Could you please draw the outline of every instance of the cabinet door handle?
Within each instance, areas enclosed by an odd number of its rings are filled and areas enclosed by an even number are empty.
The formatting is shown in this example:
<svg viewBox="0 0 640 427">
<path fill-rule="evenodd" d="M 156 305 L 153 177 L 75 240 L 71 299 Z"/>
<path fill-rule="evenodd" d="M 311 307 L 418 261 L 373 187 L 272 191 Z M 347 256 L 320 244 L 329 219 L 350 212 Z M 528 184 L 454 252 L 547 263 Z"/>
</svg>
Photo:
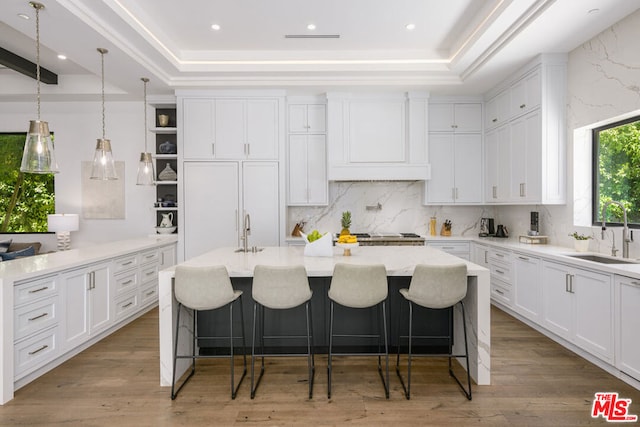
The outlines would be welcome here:
<svg viewBox="0 0 640 427">
<path fill-rule="evenodd" d="M 574 282 L 574 275 L 570 275 L 570 293 L 575 293 L 574 290 L 574 286 L 573 288 Z"/>
<path fill-rule="evenodd" d="M 247 155 L 249 158 L 250 154 L 250 144 L 248 143 L 246 144 L 247 148 Z"/>
<path fill-rule="evenodd" d="M 456 199 L 456 195 L 455 188 L 452 188 L 452 199 L 454 200 Z"/>
<path fill-rule="evenodd" d="M 487 264 L 488 262 L 488 258 L 487 260 L 488 255 L 488 251 L 485 250 L 484 253 L 484 263 Z"/>
<path fill-rule="evenodd" d="M 211 153 L 214 158 L 215 156 L 215 143 L 211 143 Z"/>
<path fill-rule="evenodd" d="M 522 104 L 518 107 L 521 109 L 524 109 L 526 106 L 526 104 Z"/>
<path fill-rule="evenodd" d="M 37 316 L 35 316 L 33 317 L 28 319 L 28 321 L 32 321 L 48 316 L 49 314 L 50 313 L 46 312 L 41 314 Z"/>
<path fill-rule="evenodd" d="M 569 287 L 570 276 L 569 274 L 565 274 L 565 292 L 570 292 Z"/>
<path fill-rule="evenodd" d="M 49 346 L 45 344 L 41 347 L 35 350 L 28 353 L 30 355 L 34 355 L 48 348 Z"/>
<path fill-rule="evenodd" d="M 636 286 L 640 286 L 640 282 L 636 281 L 631 281 L 630 284 Z"/>
<path fill-rule="evenodd" d="M 164 252 L 161 252 L 161 265 L 164 265 L 165 263 L 165 259 L 164 254 L 165 256 Z"/>
<path fill-rule="evenodd" d="M 493 186 L 492 189 L 492 196 L 495 200 L 497 197 L 497 186 Z"/>
<path fill-rule="evenodd" d="M 520 183 L 520 197 L 524 197 L 526 196 L 525 183 Z"/>
<path fill-rule="evenodd" d="M 33 294 L 31 293 L 36 293 L 49 289 L 48 285 L 34 290 L 29 290 L 28 293 Z"/>
<path fill-rule="evenodd" d="M 237 232 L 238 230 L 238 209 L 236 209 L 235 212 L 235 228 Z"/>
</svg>

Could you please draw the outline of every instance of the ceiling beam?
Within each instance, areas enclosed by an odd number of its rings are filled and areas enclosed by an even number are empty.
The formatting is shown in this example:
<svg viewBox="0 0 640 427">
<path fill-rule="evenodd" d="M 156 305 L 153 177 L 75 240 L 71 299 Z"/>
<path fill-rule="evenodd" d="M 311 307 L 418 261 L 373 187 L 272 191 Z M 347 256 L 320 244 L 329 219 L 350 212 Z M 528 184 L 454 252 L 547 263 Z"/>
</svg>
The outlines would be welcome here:
<svg viewBox="0 0 640 427">
<path fill-rule="evenodd" d="M 1 64 L 20 73 L 30 77 L 36 80 L 36 69 L 37 65 L 34 63 L 7 50 L 0 47 L 0 64 Z M 46 84 L 58 85 L 58 75 L 40 66 L 40 81 Z"/>
</svg>

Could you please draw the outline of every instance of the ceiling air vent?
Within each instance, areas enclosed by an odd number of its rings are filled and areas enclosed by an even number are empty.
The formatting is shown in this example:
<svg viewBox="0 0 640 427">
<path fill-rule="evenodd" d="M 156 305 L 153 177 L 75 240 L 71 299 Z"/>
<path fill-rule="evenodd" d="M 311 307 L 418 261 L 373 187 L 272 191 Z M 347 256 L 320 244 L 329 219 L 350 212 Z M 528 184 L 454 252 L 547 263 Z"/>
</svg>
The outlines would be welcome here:
<svg viewBox="0 0 640 427">
<path fill-rule="evenodd" d="M 335 39 L 340 38 L 340 35 L 334 34 L 323 35 L 319 34 L 306 34 L 294 35 L 287 34 L 283 36 L 286 38 L 297 39 Z"/>
</svg>

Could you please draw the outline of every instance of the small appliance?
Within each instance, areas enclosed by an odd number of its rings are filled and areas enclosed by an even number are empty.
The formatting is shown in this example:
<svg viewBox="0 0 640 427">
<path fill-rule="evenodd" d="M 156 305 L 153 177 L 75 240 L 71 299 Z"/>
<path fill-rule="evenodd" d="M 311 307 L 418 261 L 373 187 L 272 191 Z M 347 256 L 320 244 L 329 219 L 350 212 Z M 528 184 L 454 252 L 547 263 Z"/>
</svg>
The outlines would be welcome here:
<svg viewBox="0 0 640 427">
<path fill-rule="evenodd" d="M 528 233 L 529 236 L 538 236 L 539 234 L 539 213 L 533 210 L 530 214 L 530 229 Z"/>
</svg>

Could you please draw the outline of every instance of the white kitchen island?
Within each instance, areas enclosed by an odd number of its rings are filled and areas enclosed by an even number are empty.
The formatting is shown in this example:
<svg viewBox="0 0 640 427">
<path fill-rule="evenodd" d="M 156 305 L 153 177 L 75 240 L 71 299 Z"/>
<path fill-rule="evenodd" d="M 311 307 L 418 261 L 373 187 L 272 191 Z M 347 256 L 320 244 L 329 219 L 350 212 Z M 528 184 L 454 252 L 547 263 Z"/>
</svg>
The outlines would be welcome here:
<svg viewBox="0 0 640 427">
<path fill-rule="evenodd" d="M 389 277 L 411 277 L 417 263 L 442 265 L 466 262 L 468 270 L 468 292 L 464 300 L 467 318 L 471 375 L 478 385 L 490 385 L 490 293 L 489 270 L 434 248 L 419 246 L 393 246 L 359 247 L 352 250 L 352 256 L 343 256 L 343 249 L 334 246 L 334 255 L 330 257 L 305 257 L 303 253 L 304 247 L 268 247 L 259 252 L 253 253 L 235 252 L 236 248 L 220 248 L 186 261 L 182 264 L 195 266 L 222 265 L 226 267 L 231 278 L 253 278 L 254 267 L 259 264 L 280 266 L 291 265 L 304 265 L 310 278 L 331 277 L 336 263 L 365 264 L 384 264 Z M 173 295 L 174 267 L 159 272 L 160 337 L 160 380 L 162 386 L 170 386 L 172 381 L 175 326 L 177 303 Z M 463 345 L 461 321 L 455 323 L 454 351 L 460 351 Z M 182 333 L 180 337 L 180 352 L 190 351 L 191 340 L 188 333 Z M 191 362 L 185 359 L 179 361 L 177 368 L 179 374 L 184 373 Z M 191 321 L 188 316 L 180 316 L 184 320 L 179 326 L 191 330 Z M 245 310 L 252 308 L 245 304 Z M 245 332 L 250 336 L 250 328 Z M 459 313 L 455 312 L 458 320 Z"/>
</svg>

